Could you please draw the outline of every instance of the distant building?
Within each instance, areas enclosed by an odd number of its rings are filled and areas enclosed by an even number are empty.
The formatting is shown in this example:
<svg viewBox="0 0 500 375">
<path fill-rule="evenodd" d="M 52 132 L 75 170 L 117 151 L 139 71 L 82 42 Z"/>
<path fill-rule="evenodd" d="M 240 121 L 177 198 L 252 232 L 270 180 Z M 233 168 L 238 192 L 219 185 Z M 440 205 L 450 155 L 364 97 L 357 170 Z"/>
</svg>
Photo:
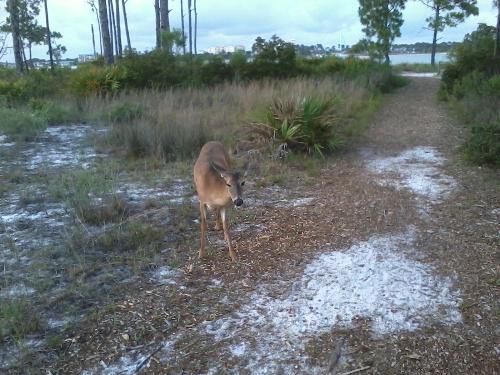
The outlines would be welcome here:
<svg viewBox="0 0 500 375">
<path fill-rule="evenodd" d="M 233 46 L 223 46 L 211 47 L 206 50 L 207 53 L 212 54 L 221 54 L 230 53 L 241 52 L 245 52 L 245 47 L 242 45 L 237 45 Z"/>
<path fill-rule="evenodd" d="M 97 55 L 91 54 L 81 54 L 79 55 L 78 56 L 78 63 L 82 63 L 91 61 L 95 61 L 97 57 Z"/>
</svg>

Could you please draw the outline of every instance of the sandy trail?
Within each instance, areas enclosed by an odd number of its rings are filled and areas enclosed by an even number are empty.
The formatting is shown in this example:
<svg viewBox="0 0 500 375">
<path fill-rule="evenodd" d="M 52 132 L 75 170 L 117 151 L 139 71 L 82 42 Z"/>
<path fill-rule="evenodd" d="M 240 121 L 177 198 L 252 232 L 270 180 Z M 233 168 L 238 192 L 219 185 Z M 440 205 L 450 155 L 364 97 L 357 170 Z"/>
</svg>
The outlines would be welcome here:
<svg viewBox="0 0 500 375">
<path fill-rule="evenodd" d="M 113 316 L 113 327 L 105 316 L 92 328 L 75 336 L 75 344 L 59 370 L 87 374 L 183 373 L 190 374 L 323 374 L 366 368 L 363 373 L 412 373 L 494 374 L 499 371 L 497 360 L 500 350 L 496 343 L 498 287 L 498 196 L 494 180 L 481 171 L 457 162 L 456 147 L 460 142 L 460 129 L 435 101 L 439 80 L 432 78 L 413 78 L 408 86 L 389 96 L 376 116 L 357 150 L 332 161 L 310 187 L 299 185 L 288 191 L 265 192 L 268 200 L 273 198 L 281 204 L 266 204 L 256 187 L 250 184 L 248 194 L 256 204 L 238 216 L 240 230 L 234 235 L 241 262 L 233 265 L 223 257 L 223 244 L 203 263 L 189 257 L 180 273 L 161 268 L 161 278 L 152 277 L 120 304 Z"/>
</svg>

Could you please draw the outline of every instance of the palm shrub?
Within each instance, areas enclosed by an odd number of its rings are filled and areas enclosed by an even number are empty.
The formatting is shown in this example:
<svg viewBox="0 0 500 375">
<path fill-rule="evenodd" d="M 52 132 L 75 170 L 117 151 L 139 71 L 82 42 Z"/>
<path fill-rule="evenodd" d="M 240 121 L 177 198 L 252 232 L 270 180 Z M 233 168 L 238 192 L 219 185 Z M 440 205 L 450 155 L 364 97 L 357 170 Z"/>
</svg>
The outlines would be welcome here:
<svg viewBox="0 0 500 375">
<path fill-rule="evenodd" d="M 261 117 L 262 120 L 251 124 L 254 133 L 267 139 L 271 139 L 275 143 L 286 143 L 289 149 L 314 154 L 324 155 L 324 152 L 331 152 L 341 147 L 344 143 L 339 134 L 339 122 L 335 112 L 335 99 L 327 99 L 312 97 L 304 97 L 285 100 L 275 99 Z"/>
</svg>

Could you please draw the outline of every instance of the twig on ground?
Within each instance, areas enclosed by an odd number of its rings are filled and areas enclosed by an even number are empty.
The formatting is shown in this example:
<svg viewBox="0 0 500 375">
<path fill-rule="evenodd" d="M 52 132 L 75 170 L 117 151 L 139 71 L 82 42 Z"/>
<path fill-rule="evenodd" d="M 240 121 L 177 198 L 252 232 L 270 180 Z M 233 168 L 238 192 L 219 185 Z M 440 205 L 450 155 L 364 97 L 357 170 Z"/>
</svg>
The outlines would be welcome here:
<svg viewBox="0 0 500 375">
<path fill-rule="evenodd" d="M 334 374 L 334 372 L 337 366 L 341 356 L 342 347 L 345 340 L 341 339 L 339 340 L 338 340 L 333 350 L 330 355 L 327 371 L 327 374 Z"/>
<path fill-rule="evenodd" d="M 365 366 L 360 368 L 359 368 L 351 371 L 340 374 L 338 375 L 349 375 L 354 374 L 359 372 L 364 371 L 371 368 L 371 366 Z"/>
<path fill-rule="evenodd" d="M 164 346 L 165 345 L 161 344 L 159 346 L 142 361 L 136 366 L 134 374 L 138 374 L 141 369 L 148 363 L 153 356 L 161 350 Z"/>
</svg>

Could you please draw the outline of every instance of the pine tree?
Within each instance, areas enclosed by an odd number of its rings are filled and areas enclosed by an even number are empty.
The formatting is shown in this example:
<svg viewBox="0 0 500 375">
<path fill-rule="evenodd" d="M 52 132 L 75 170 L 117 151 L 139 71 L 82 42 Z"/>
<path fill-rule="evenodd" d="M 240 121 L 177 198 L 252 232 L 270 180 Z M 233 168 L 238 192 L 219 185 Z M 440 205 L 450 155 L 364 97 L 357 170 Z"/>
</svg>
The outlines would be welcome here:
<svg viewBox="0 0 500 375">
<path fill-rule="evenodd" d="M 426 19 L 428 26 L 433 32 L 433 36 L 431 56 L 431 64 L 435 66 L 435 58 L 437 42 L 437 37 L 438 33 L 443 31 L 447 27 L 454 27 L 465 20 L 469 15 L 478 15 L 477 0 L 419 0 L 421 2 L 433 11 L 433 15 Z"/>
<path fill-rule="evenodd" d="M 401 35 L 400 29 L 403 23 L 402 10 L 404 9 L 406 0 L 359 0 L 360 5 L 358 11 L 361 23 L 365 26 L 363 30 L 369 39 L 366 42 L 370 47 L 373 54 L 378 57 L 384 57 L 386 64 L 390 62 L 389 54 L 393 42 L 395 38 Z M 375 37 L 375 42 L 371 39 Z"/>
</svg>

